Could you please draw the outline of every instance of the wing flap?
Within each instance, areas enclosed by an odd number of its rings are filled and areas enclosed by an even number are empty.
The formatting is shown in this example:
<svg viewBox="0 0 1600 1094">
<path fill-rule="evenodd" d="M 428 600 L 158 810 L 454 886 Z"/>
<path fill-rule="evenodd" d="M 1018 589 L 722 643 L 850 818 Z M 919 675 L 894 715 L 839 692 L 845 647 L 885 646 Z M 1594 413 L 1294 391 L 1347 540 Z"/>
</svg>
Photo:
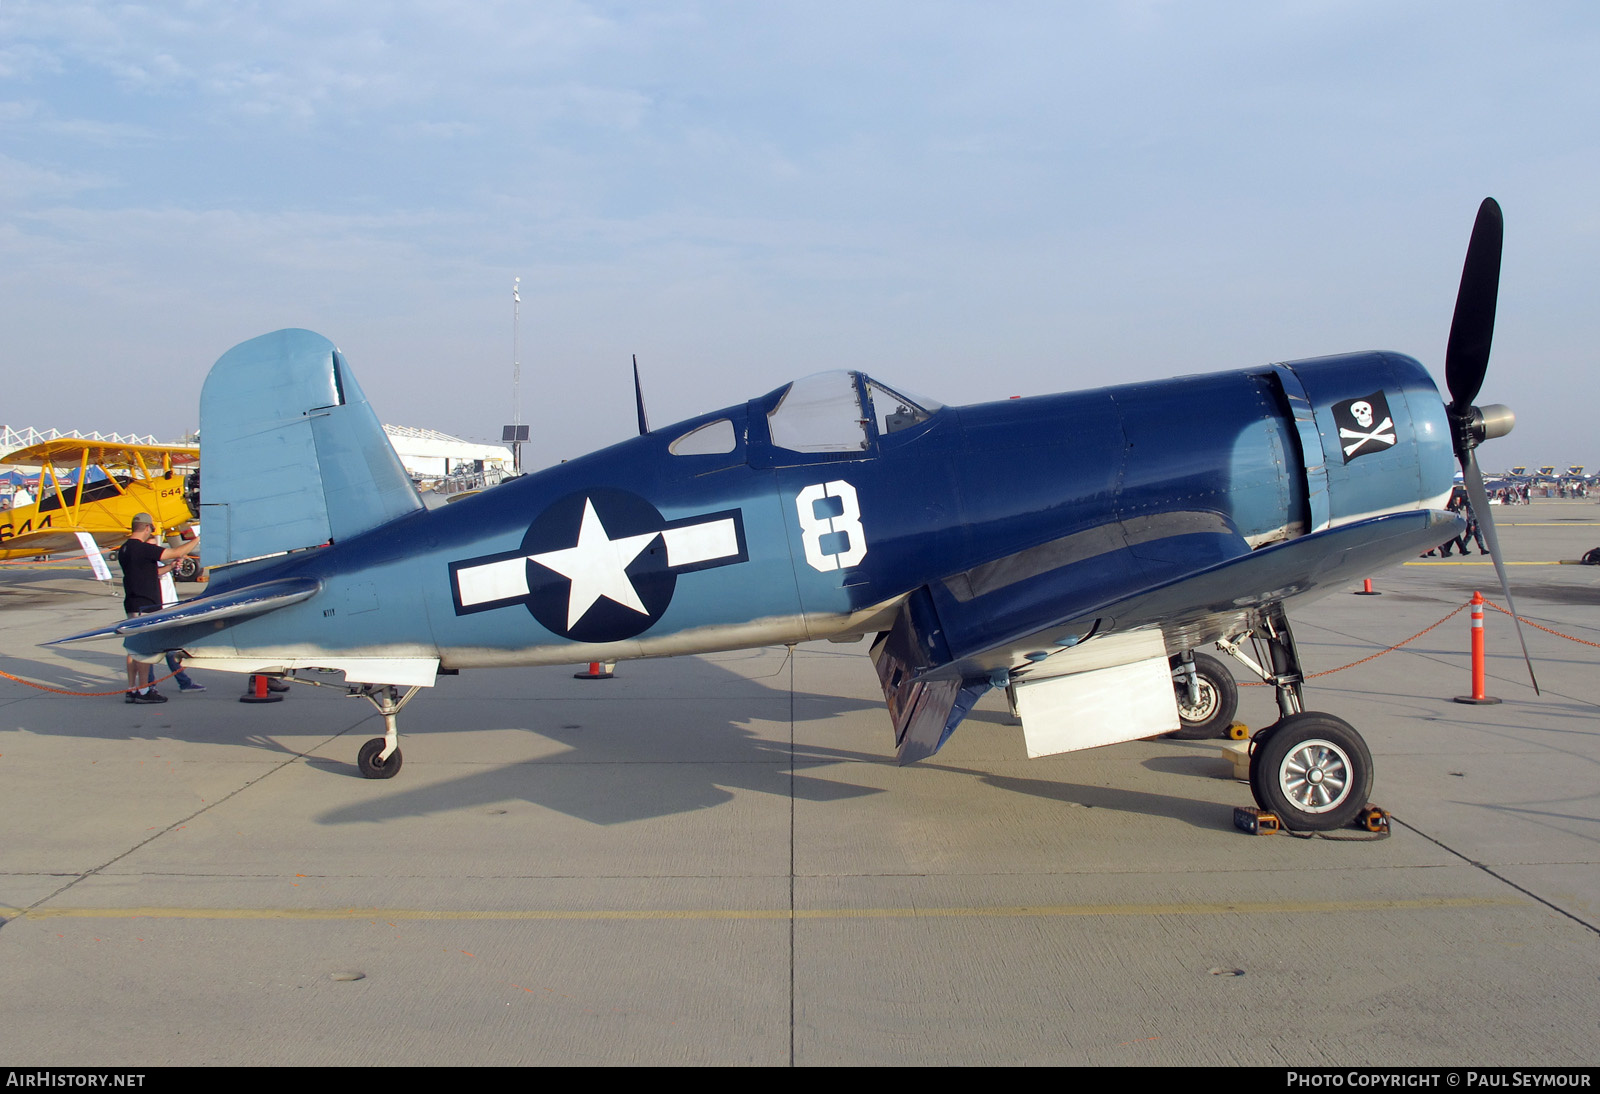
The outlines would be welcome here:
<svg viewBox="0 0 1600 1094">
<path fill-rule="evenodd" d="M 923 587 L 905 599 L 890 630 L 881 633 L 871 650 L 894 729 L 898 763 L 905 764 L 934 754 L 991 684 L 986 678 L 973 680 L 947 679 L 928 681 L 919 677 L 931 667 L 949 659 L 928 590 Z"/>
</svg>

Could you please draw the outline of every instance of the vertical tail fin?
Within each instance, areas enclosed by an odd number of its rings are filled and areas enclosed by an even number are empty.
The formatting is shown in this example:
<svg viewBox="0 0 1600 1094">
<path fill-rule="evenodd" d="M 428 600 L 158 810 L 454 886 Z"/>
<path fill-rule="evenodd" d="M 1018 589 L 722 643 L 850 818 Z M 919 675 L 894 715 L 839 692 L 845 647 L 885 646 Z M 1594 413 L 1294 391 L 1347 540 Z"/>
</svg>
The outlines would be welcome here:
<svg viewBox="0 0 1600 1094">
<path fill-rule="evenodd" d="M 285 329 L 244 342 L 225 353 L 212 368 L 201 393 L 202 490 L 201 511 L 208 564 L 232 562 L 346 539 L 422 508 L 422 502 L 341 353 L 329 340 L 309 330 Z"/>
</svg>

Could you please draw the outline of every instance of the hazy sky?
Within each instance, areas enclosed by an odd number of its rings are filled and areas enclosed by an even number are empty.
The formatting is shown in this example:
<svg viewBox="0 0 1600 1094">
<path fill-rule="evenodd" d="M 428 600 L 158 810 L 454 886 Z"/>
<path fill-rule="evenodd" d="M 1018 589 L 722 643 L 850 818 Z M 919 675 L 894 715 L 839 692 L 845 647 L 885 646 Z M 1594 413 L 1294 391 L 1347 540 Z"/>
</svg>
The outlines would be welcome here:
<svg viewBox="0 0 1600 1094">
<path fill-rule="evenodd" d="M 1483 451 L 1483 464 L 1600 462 L 1595 351 L 1600 342 L 1600 7 L 1583 3 L 1208 3 L 670 2 L 124 3 L 0 0 L 0 422 L 175 436 L 196 426 L 199 387 L 210 364 L 234 343 L 286 325 L 314 328 L 341 345 L 383 420 L 496 440 L 511 410 L 513 276 L 522 279 L 522 399 L 537 464 L 619 440 L 634 431 L 628 357 L 638 353 L 655 424 L 746 399 L 813 370 L 854 366 L 954 404 L 1378 347 L 1415 354 L 1439 376 L 1460 264 L 1478 201 L 1492 193 L 1506 209 L 1507 243 L 1493 365 L 1481 400 L 1512 403 L 1518 431 Z"/>
</svg>

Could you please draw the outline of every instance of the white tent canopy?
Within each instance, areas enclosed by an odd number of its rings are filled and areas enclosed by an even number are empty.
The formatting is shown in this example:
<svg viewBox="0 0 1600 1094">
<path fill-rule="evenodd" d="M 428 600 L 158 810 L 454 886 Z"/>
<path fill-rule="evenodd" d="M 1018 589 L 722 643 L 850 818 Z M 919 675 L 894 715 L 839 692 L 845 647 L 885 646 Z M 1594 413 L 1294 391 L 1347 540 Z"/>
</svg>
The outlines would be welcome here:
<svg viewBox="0 0 1600 1094">
<path fill-rule="evenodd" d="M 509 472 L 513 456 L 507 447 L 469 441 L 430 429 L 385 424 L 383 428 L 407 472 L 415 479 L 441 478 L 453 472 L 484 471 L 492 474 Z"/>
</svg>

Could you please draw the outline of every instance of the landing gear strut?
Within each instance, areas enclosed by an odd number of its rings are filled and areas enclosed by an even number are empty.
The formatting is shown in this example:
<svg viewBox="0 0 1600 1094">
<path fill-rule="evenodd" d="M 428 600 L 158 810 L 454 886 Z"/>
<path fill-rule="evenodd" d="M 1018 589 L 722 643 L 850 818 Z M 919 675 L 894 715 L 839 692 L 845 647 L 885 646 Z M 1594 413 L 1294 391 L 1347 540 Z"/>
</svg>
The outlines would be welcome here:
<svg viewBox="0 0 1600 1094">
<path fill-rule="evenodd" d="M 402 691 L 395 685 L 363 684 L 351 688 L 349 694 L 367 699 L 384 718 L 386 729 L 384 736 L 368 740 L 358 752 L 357 767 L 364 778 L 375 779 L 392 778 L 400 770 L 403 760 L 398 744 L 397 714 L 422 689 L 414 685 Z"/>
<path fill-rule="evenodd" d="M 1254 734 L 1251 744 L 1250 779 L 1252 793 L 1260 809 L 1276 814 L 1291 831 L 1324 831 L 1348 826 L 1367 803 L 1373 780 L 1373 764 L 1369 749 L 1357 731 L 1346 722 L 1329 714 L 1304 711 L 1302 688 L 1304 677 L 1298 652 L 1285 614 L 1280 606 L 1269 610 L 1250 634 L 1259 658 L 1270 664 L 1270 670 L 1247 655 L 1231 640 L 1220 640 L 1217 646 L 1276 688 L 1280 719 Z"/>
</svg>

